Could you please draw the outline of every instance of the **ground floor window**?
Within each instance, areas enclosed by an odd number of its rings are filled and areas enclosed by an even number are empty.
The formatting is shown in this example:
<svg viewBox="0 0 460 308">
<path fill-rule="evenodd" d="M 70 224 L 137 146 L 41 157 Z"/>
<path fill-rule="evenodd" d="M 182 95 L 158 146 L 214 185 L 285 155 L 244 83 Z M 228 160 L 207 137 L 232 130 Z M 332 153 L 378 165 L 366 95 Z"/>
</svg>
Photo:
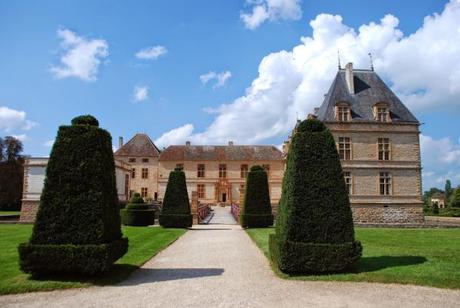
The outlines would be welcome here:
<svg viewBox="0 0 460 308">
<path fill-rule="evenodd" d="M 205 185 L 203 184 L 197 184 L 197 192 L 198 198 L 202 199 L 205 198 Z"/>
<path fill-rule="evenodd" d="M 380 172 L 379 176 L 380 190 L 380 195 L 391 195 L 391 174 L 388 172 Z"/>
<path fill-rule="evenodd" d="M 348 171 L 344 172 L 344 176 L 346 188 L 349 195 L 353 194 L 352 193 L 352 179 L 351 172 L 346 172 Z"/>
<path fill-rule="evenodd" d="M 148 188 L 146 187 L 142 187 L 141 190 L 141 197 L 146 198 L 148 193 Z"/>
</svg>

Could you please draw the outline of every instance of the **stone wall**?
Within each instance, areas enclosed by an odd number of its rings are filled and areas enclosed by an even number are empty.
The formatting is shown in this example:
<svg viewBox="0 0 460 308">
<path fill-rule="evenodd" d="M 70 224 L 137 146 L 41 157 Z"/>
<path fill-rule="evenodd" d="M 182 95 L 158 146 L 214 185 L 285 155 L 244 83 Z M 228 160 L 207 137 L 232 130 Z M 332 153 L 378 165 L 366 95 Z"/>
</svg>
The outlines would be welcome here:
<svg viewBox="0 0 460 308">
<path fill-rule="evenodd" d="M 20 222 L 34 222 L 38 209 L 40 201 L 38 200 L 33 200 L 35 201 L 28 200 L 30 201 L 23 201 L 21 207 Z"/>
<path fill-rule="evenodd" d="M 411 206 L 389 206 L 385 207 L 369 206 L 364 207 L 358 206 L 352 206 L 353 217 L 354 223 L 370 223 L 397 224 L 401 223 L 403 224 L 424 223 L 423 208 L 418 205 Z"/>
</svg>

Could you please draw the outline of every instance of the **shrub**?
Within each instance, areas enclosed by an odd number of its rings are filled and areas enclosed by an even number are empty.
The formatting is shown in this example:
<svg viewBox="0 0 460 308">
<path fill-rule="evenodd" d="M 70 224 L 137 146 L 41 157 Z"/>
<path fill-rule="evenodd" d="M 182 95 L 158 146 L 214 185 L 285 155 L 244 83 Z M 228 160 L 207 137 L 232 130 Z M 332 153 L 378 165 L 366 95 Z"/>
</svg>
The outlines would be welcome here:
<svg viewBox="0 0 460 308">
<path fill-rule="evenodd" d="M 186 184 L 185 174 L 181 169 L 177 168 L 170 173 L 167 186 L 159 219 L 160 225 L 164 227 L 181 228 L 192 227 L 192 218 Z"/>
<path fill-rule="evenodd" d="M 438 202 L 434 202 L 432 206 L 433 211 L 432 209 L 433 214 L 437 214 L 435 215 L 439 214 L 439 209 Z"/>
<path fill-rule="evenodd" d="M 149 205 L 145 203 L 139 193 L 135 193 L 129 203 L 127 204 L 126 209 L 121 210 L 121 217 L 123 225 L 134 226 L 146 226 L 154 224 L 155 216 L 155 210 L 149 208 Z"/>
<path fill-rule="evenodd" d="M 460 208 L 460 187 L 455 188 L 451 194 L 449 201 L 449 206 L 452 208 Z"/>
<path fill-rule="evenodd" d="M 273 260 L 282 271 L 289 273 L 319 273 L 340 271 L 356 263 L 361 256 L 362 248 L 360 242 L 355 240 L 352 215 L 339 158 L 333 137 L 322 122 L 314 119 L 308 119 L 299 124 L 292 139 L 287 158 L 286 170 L 284 175 L 281 200 L 277 218 L 276 231 L 269 239 L 269 246 L 271 254 Z"/>
<path fill-rule="evenodd" d="M 6 161 L 0 162 L 0 210 L 13 210 L 17 211 L 21 209 L 21 202 L 23 190 L 23 184 L 24 172 L 23 159 L 20 159 L 12 161 Z"/>
<path fill-rule="evenodd" d="M 260 166 L 257 165 L 252 167 L 247 177 L 243 211 L 240 217 L 242 226 L 251 228 L 266 227 L 273 225 L 273 218 L 270 200 L 267 174 L 264 169 Z"/>
<path fill-rule="evenodd" d="M 127 250 L 128 242 L 126 238 L 122 238 L 119 209 L 115 178 L 115 168 L 110 134 L 97 126 L 88 124 L 82 125 L 75 118 L 72 126 L 61 126 L 51 152 L 46 172 L 44 187 L 30 242 L 19 246 L 20 266 L 24 272 L 38 275 L 56 272 L 91 274 L 107 270 L 113 262 L 122 256 Z"/>
</svg>

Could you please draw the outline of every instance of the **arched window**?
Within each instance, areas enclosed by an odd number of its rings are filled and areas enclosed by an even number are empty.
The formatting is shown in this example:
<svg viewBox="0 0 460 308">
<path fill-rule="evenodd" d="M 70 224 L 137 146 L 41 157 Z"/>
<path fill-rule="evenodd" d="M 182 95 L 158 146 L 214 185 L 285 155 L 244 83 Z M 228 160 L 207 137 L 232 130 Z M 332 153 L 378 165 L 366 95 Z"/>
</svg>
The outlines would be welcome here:
<svg viewBox="0 0 460 308">
<path fill-rule="evenodd" d="M 388 104 L 384 102 L 377 102 L 373 107 L 374 119 L 379 122 L 391 122 L 391 119 Z"/>
<path fill-rule="evenodd" d="M 338 102 L 335 107 L 336 120 L 340 122 L 347 122 L 351 121 L 351 109 L 349 103 L 345 102 Z"/>
</svg>

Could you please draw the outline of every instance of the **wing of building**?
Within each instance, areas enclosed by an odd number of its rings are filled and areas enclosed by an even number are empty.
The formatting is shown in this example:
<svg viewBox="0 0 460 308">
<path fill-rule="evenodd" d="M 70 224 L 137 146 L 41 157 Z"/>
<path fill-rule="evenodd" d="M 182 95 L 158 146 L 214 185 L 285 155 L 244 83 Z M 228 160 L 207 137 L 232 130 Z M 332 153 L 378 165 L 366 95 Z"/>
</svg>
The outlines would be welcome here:
<svg viewBox="0 0 460 308">
<path fill-rule="evenodd" d="M 355 70 L 350 62 L 345 68 L 339 70 L 321 106 L 315 109 L 314 116 L 325 123 L 334 136 L 340 156 L 352 207 L 355 222 L 368 223 L 416 223 L 423 222 L 420 146 L 419 141 L 419 122 L 409 110 L 373 70 Z"/>
</svg>

